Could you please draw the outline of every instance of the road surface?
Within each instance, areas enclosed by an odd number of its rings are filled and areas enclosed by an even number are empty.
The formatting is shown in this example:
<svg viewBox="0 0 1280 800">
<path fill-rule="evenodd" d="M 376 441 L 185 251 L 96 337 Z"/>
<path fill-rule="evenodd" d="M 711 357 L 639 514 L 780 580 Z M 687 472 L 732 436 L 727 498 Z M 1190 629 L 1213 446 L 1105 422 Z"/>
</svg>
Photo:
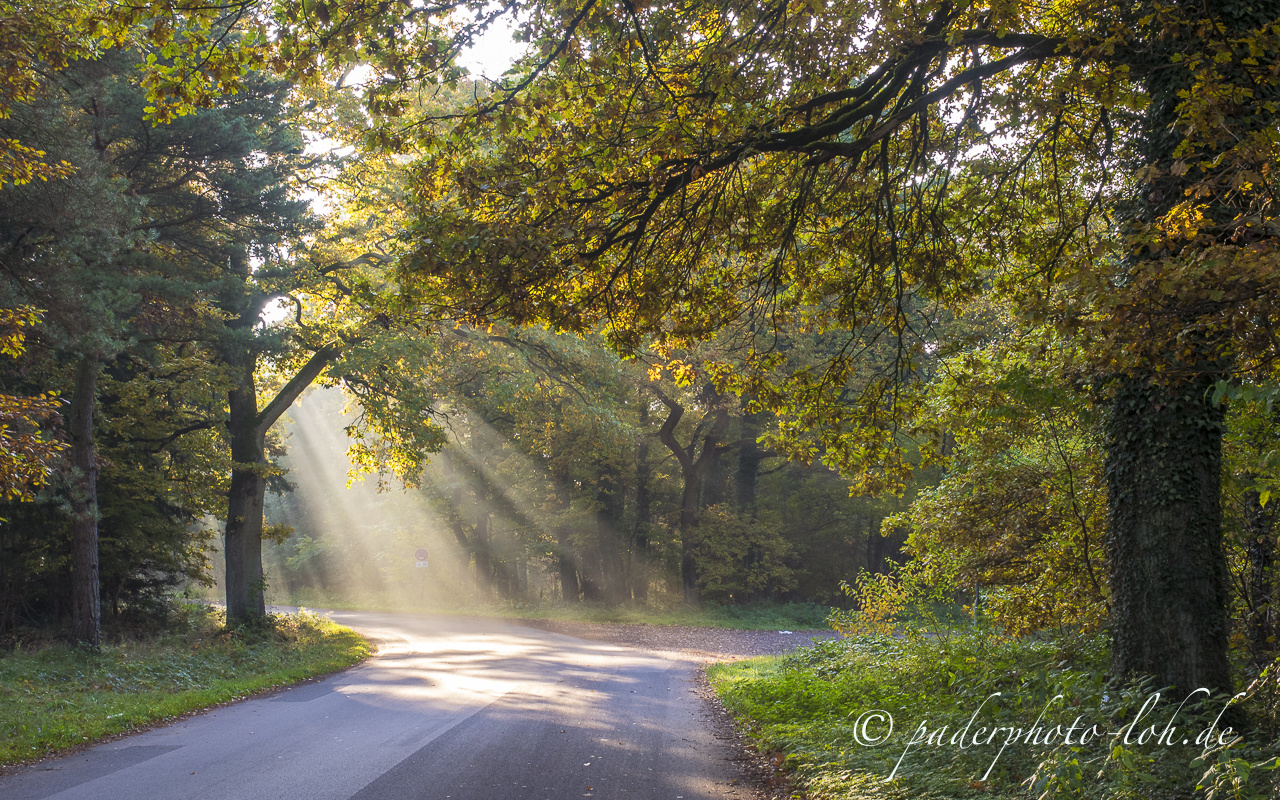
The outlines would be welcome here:
<svg viewBox="0 0 1280 800">
<path fill-rule="evenodd" d="M 735 761 L 732 744 L 717 738 L 698 690 L 695 663 L 604 643 L 573 638 L 497 620 L 332 611 L 332 618 L 375 639 L 380 653 L 362 665 L 321 681 L 229 706 L 60 759 L 32 765 L 0 779 L 0 800 L 277 800 L 557 800 L 585 797 L 678 800 L 748 798 L 753 794 Z"/>
</svg>

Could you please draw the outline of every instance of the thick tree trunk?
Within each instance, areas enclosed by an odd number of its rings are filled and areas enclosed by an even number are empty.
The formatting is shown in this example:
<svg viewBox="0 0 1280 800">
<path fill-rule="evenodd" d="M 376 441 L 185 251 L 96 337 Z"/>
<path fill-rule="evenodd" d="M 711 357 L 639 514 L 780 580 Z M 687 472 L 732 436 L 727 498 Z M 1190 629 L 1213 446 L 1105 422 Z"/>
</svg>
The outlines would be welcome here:
<svg viewBox="0 0 1280 800">
<path fill-rule="evenodd" d="M 99 364 L 97 357 L 85 355 L 78 362 L 68 424 L 71 441 L 70 458 L 75 476 L 69 495 L 72 514 L 72 573 L 71 578 L 73 635 L 76 641 L 95 647 L 99 645 L 101 616 L 99 574 L 98 511 L 96 492 L 97 471 L 93 421 L 96 402 L 96 388 Z"/>
<path fill-rule="evenodd" d="M 1206 398 L 1213 381 L 1208 378 L 1162 386 L 1140 377 L 1126 378 L 1114 397 L 1106 432 L 1106 473 L 1110 501 L 1108 543 L 1111 556 L 1113 672 L 1118 676 L 1147 672 L 1185 693 L 1201 687 L 1216 691 L 1231 689 L 1231 675 L 1227 655 L 1228 636 L 1226 567 L 1221 535 L 1220 478 L 1223 413 Z"/>
<path fill-rule="evenodd" d="M 230 413 L 228 423 L 230 433 L 233 464 L 225 532 L 226 594 L 228 620 L 240 623 L 265 615 L 264 581 L 261 560 L 261 540 L 263 524 L 263 509 L 266 485 L 265 429 L 259 424 L 256 393 L 251 366 L 242 366 L 239 386 L 229 394 Z"/>
<path fill-rule="evenodd" d="M 258 411 L 255 377 L 256 358 L 247 348 L 241 351 L 232 367 L 237 370 L 238 386 L 228 394 L 229 412 L 228 423 L 233 463 L 224 538 L 227 616 L 229 624 L 240 624 L 265 616 L 265 583 L 261 557 L 262 549 L 263 507 L 269 466 L 265 454 L 266 432 L 341 351 L 333 346 L 319 349 L 285 385 L 262 411 Z"/>
<path fill-rule="evenodd" d="M 1232 684 L 1228 660 L 1227 583 L 1221 530 L 1220 483 L 1223 413 L 1208 400 L 1214 382 L 1228 377 L 1232 358 L 1227 331 L 1213 319 L 1213 301 L 1177 293 L 1163 298 L 1156 290 L 1132 301 L 1130 320 L 1144 317 L 1148 330 L 1134 330 L 1134 336 L 1155 337 L 1148 357 L 1163 367 L 1154 375 L 1135 365 L 1119 380 L 1106 430 L 1112 594 L 1113 672 L 1118 676 L 1147 672 L 1185 692 L 1200 688 L 1229 692 Z M 1137 66 L 1147 68 L 1145 82 L 1149 100 L 1137 149 L 1150 172 L 1126 214 L 1133 230 L 1142 233 L 1203 186 L 1225 185 L 1238 167 L 1230 157 L 1216 162 L 1212 148 L 1233 146 L 1253 129 L 1274 127 L 1274 116 L 1255 111 L 1276 96 L 1276 88 L 1262 83 L 1235 120 L 1222 120 L 1232 136 L 1193 142 L 1192 155 L 1182 153 L 1188 135 L 1203 136 L 1179 116 L 1179 107 L 1201 79 L 1182 56 L 1204 50 L 1207 30 L 1225 44 L 1271 18 L 1251 5 L 1176 0 L 1165 9 L 1190 24 L 1170 26 L 1162 14 L 1150 19 L 1150 50 L 1133 50 Z M 1198 208 L 1206 231 L 1229 230 L 1249 199 L 1221 188 Z M 1179 249 L 1203 247 L 1203 232 L 1196 242 L 1176 234 L 1157 252 L 1136 249 L 1131 257 L 1135 275 L 1142 275 L 1150 260 L 1174 258 Z"/>
</svg>

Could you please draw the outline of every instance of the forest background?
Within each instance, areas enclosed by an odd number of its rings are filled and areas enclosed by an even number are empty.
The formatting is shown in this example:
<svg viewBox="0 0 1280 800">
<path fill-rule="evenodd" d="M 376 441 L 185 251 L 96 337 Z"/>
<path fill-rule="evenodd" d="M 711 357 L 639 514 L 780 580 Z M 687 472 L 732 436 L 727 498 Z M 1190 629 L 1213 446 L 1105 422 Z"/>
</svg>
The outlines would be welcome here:
<svg viewBox="0 0 1280 800">
<path fill-rule="evenodd" d="M 772 417 L 716 386 L 703 364 L 731 354 L 732 342 L 691 351 L 678 377 L 657 351 L 624 361 L 603 338 L 498 324 L 467 325 L 445 296 L 406 311 L 393 269 L 412 215 L 411 175 L 405 155 L 373 144 L 367 97 L 378 80 L 352 85 L 353 58 L 303 81 L 240 68 L 232 92 L 158 107 L 146 87 L 158 63 L 172 69 L 188 39 L 157 47 L 151 21 L 103 18 L 141 40 L 81 58 L 32 65 L 31 84 L 14 95 L 9 146 L 23 169 L 5 187 L 10 301 L 12 500 L 5 513 L 0 619 L 8 636 L 25 626 L 74 621 L 77 638 L 95 640 L 92 604 L 75 581 L 97 562 L 98 600 L 113 623 L 161 607 L 177 587 L 190 596 L 225 592 L 226 559 L 246 518 L 267 516 L 246 539 L 267 540 L 268 583 L 250 551 L 247 608 L 260 610 L 263 597 L 415 602 L 447 607 L 498 600 L 621 603 L 778 600 L 839 604 L 842 579 L 894 564 L 906 532 L 880 533 L 882 518 L 905 506 L 899 498 L 849 497 L 848 482 L 823 466 L 791 462 L 757 443 Z M 452 113 L 480 88 L 466 80 L 422 93 L 418 115 Z M 328 387 L 298 410 L 293 460 L 277 422 L 309 386 Z M 376 497 L 344 486 L 367 472 L 380 472 Z M 436 554 L 432 572 L 416 572 L 413 553 L 422 546 Z M 86 16 L 60 33 L 87 36 L 93 9 Z M 333 436 L 353 436 L 350 458 Z"/>
<path fill-rule="evenodd" d="M 424 598 L 618 604 L 856 600 L 836 622 L 849 632 L 888 627 L 948 605 L 1008 636 L 1107 634 L 1111 676 L 1153 675 L 1161 685 L 1222 690 L 1247 683 L 1274 659 L 1277 442 L 1275 192 L 1280 23 L 1275 3 L 899 3 L 457 4 L 345 3 L 120 6 L 70 1 L 48 11 L 10 2 L 0 103 L 5 331 L 5 522 L 0 528 L 0 633 L 69 622 L 72 639 L 97 643 L 102 622 L 157 608 L 178 586 L 209 581 L 215 544 L 231 620 L 261 616 L 267 593 L 391 591 L 401 603 Z M 508 18 L 527 51 L 503 77 L 471 80 L 455 62 L 463 48 Z M 351 466 L 389 488 L 370 519 L 338 503 L 332 433 L 348 437 Z M 427 589 L 408 559 L 429 538 L 436 565 Z"/>
</svg>

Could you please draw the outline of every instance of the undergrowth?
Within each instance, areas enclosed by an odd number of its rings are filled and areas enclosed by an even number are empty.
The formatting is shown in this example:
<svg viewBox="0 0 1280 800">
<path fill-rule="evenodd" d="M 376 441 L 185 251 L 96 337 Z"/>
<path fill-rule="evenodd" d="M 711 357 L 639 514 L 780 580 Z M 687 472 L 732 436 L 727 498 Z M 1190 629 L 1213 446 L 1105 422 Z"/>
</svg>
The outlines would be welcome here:
<svg viewBox="0 0 1280 800">
<path fill-rule="evenodd" d="M 1183 697 L 1141 681 L 1117 686 L 1105 680 L 1107 653 L 1100 638 L 1066 653 L 1052 641 L 1005 639 L 977 631 L 943 637 L 871 635 L 822 643 L 789 656 L 717 665 L 709 669 L 710 680 L 730 711 L 746 722 L 765 749 L 782 751 L 799 784 L 813 800 L 889 798 L 1107 798 L 1155 800 L 1191 797 L 1253 799 L 1279 797 L 1276 739 L 1280 689 L 1269 671 L 1220 719 L 1228 698 L 1218 697 L 1180 707 Z M 1227 726 L 1246 727 L 1242 737 Z"/>
</svg>

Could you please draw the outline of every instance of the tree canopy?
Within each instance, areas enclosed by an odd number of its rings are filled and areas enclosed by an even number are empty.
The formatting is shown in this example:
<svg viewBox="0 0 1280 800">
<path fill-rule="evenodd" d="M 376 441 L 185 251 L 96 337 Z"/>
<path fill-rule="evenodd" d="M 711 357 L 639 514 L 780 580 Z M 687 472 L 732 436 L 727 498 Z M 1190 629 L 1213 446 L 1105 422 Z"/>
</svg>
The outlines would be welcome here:
<svg viewBox="0 0 1280 800">
<path fill-rule="evenodd" d="M 1222 424 L 1206 393 L 1216 382 L 1266 369 L 1273 362 L 1277 268 L 1273 219 L 1280 26 L 1272 4 L 906 3 L 884 0 L 851 4 L 583 3 L 571 11 L 534 4 L 519 25 L 533 52 L 448 134 L 423 134 L 430 153 L 415 169 L 421 209 L 411 237 L 419 246 L 404 263 L 405 280 L 456 285 L 463 310 L 583 331 L 599 323 L 624 352 L 650 337 L 678 344 L 735 324 L 751 344 L 744 370 L 724 370 L 721 382 L 783 413 L 774 441 L 791 453 L 818 455 L 852 475 L 885 468 L 902 475 L 902 423 L 917 412 L 946 315 L 979 292 L 994 291 L 1028 324 L 1048 322 L 1089 353 L 1077 380 L 1110 409 L 1105 438 L 1116 672 L 1151 671 L 1180 686 L 1228 684 L 1218 479 Z M 821 368 L 792 364 L 777 335 L 788 324 L 843 338 Z M 867 363 L 876 343 L 886 345 L 888 359 Z"/>
</svg>

